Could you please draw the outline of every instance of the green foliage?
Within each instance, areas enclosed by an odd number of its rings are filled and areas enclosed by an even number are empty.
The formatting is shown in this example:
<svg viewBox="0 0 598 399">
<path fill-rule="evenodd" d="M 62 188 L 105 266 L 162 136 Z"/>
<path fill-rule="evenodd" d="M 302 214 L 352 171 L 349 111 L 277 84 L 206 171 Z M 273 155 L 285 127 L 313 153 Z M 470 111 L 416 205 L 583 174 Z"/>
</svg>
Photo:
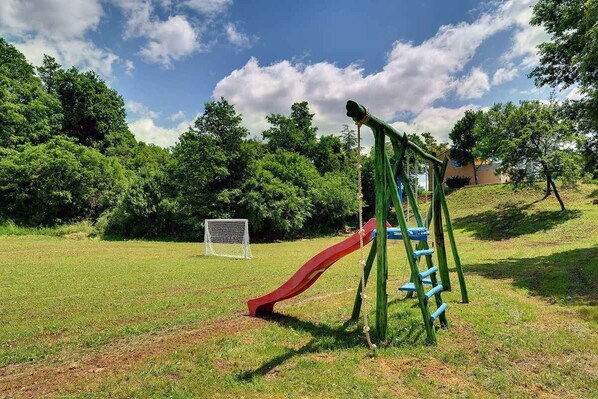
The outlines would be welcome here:
<svg viewBox="0 0 598 399">
<path fill-rule="evenodd" d="M 534 77 L 537 85 L 549 85 L 553 87 L 565 87 L 573 85 L 578 85 L 580 92 L 584 95 L 581 99 L 569 102 L 570 106 L 577 110 L 575 119 L 579 130 L 586 138 L 586 145 L 584 151 L 585 171 L 598 178 L 598 101 L 598 67 L 598 0 L 569 0 L 565 1 L 549 0 L 540 0 L 534 7 L 534 14 L 531 20 L 532 24 L 542 26 L 551 36 L 550 40 L 539 45 L 540 65 L 533 70 L 530 76 Z"/>
<path fill-rule="evenodd" d="M 44 144 L 34 146 L 27 144 L 19 151 L 15 151 L 0 159 L 0 207 L 5 218 L 29 224 L 46 225 L 75 221 L 83 218 L 96 219 L 100 213 L 114 205 L 124 179 L 123 169 L 115 159 L 108 158 L 94 150 L 80 146 L 65 138 L 57 137 Z"/>
<path fill-rule="evenodd" d="M 326 135 L 320 137 L 312 153 L 312 156 L 314 163 L 320 174 L 324 174 L 328 172 L 341 171 L 348 163 L 347 155 L 343 150 L 343 143 L 339 137 L 331 135 Z"/>
<path fill-rule="evenodd" d="M 142 176 L 136 177 L 117 204 L 108 214 L 106 223 L 101 229 L 101 235 L 108 237 L 143 238 L 174 237 L 181 234 L 181 226 L 179 226 L 177 216 L 178 204 L 168 197 L 165 182 L 165 174 L 158 172 L 149 172 Z"/>
<path fill-rule="evenodd" d="M 342 142 L 344 152 L 347 154 L 354 152 L 357 148 L 358 142 L 357 144 L 357 139 L 356 130 L 352 129 L 346 124 L 344 124 L 342 129 L 340 138 Z"/>
<path fill-rule="evenodd" d="M 346 126 L 341 138 L 332 135 L 317 137 L 308 102 L 293 103 L 289 116 L 275 114 L 266 117 L 272 126 L 263 133 L 266 143 L 250 138 L 233 106 L 223 99 L 205 104 L 205 111 L 170 150 L 138 142 L 128 130 L 123 98 L 93 72 L 82 72 L 75 68 L 65 69 L 52 57 L 45 55 L 43 65 L 35 70 L 17 49 L 0 40 L 0 168 L 0 217 L 30 226 L 48 225 L 86 219 L 95 222 L 96 234 L 113 237 L 164 237 L 201 239 L 205 218 L 248 217 L 255 236 L 273 239 L 335 229 L 354 219 L 356 182 L 354 168 L 357 154 L 355 132 Z"/>
<path fill-rule="evenodd" d="M 315 209 L 312 223 L 320 230 L 331 230 L 343 227 L 349 221 L 356 221 L 358 211 L 357 194 L 357 185 L 354 175 L 341 172 L 328 172 L 319 181 L 319 186 L 317 186 L 317 195 L 315 199 Z"/>
<path fill-rule="evenodd" d="M 302 229 L 306 221 L 311 215 L 312 204 L 301 188 L 289 182 L 283 181 L 272 172 L 273 160 L 262 159 L 251 165 L 252 173 L 245 181 L 242 188 L 243 194 L 240 201 L 244 216 L 249 220 L 249 225 L 252 231 L 266 238 L 283 237 L 289 237 L 296 236 Z"/>
<path fill-rule="evenodd" d="M 581 168 L 575 167 L 571 164 L 577 160 L 582 165 L 579 152 L 574 149 L 580 142 L 579 136 L 575 134 L 570 120 L 564 117 L 556 103 L 545 104 L 538 101 L 522 101 L 518 107 L 510 103 L 503 105 L 497 105 L 491 108 L 482 119 L 481 129 L 485 136 L 480 147 L 488 157 L 498 157 L 502 162 L 498 170 L 509 174 L 512 182 L 516 185 L 523 183 L 532 183 L 539 179 L 546 181 L 546 194 L 549 195 L 553 190 L 563 210 L 564 205 L 553 182 L 553 178 L 562 177 L 566 183 L 575 184 L 577 180 L 581 178 Z"/>
<path fill-rule="evenodd" d="M 43 66 L 38 70 L 48 91 L 57 95 L 61 103 L 64 116 L 62 122 L 62 133 L 75 138 L 79 143 L 99 150 L 109 155 L 121 155 L 125 149 L 133 147 L 135 143 L 135 139 L 128 129 L 123 98 L 113 89 L 109 88 L 101 78 L 93 72 L 81 72 L 74 67 L 64 71 L 52 57 L 45 56 Z"/>
<path fill-rule="evenodd" d="M 233 218 L 238 210 L 237 204 L 240 199 L 241 191 L 240 187 L 247 173 L 247 167 L 251 160 L 250 156 L 260 150 L 255 144 L 243 144 L 248 132 L 241 124 L 241 118 L 236 112 L 233 106 L 223 99 L 206 103 L 204 113 L 195 121 L 194 126 L 180 136 L 179 141 L 172 150 L 172 162 L 169 168 L 169 176 L 175 192 L 175 199 L 180 205 L 181 218 L 185 222 L 181 229 L 186 229 L 189 237 L 200 237 L 203 232 L 203 220 L 207 218 Z"/>
<path fill-rule="evenodd" d="M 22 54 L 13 46 L 8 44 L 4 39 L 0 38 L 0 147 L 13 148 L 21 144 L 30 143 L 37 144 L 46 141 L 59 131 L 62 119 L 60 104 L 55 96 L 46 92 L 40 81 L 35 75 L 35 71 Z"/>
<path fill-rule="evenodd" d="M 274 152 L 279 149 L 298 153 L 305 156 L 310 157 L 314 148 L 317 144 L 316 135 L 317 128 L 313 126 L 313 118 L 314 114 L 310 113 L 308 103 L 306 101 L 298 103 L 294 103 L 291 108 L 291 113 L 290 117 L 278 114 L 271 114 L 266 117 L 267 121 L 271 124 L 271 127 L 262 133 L 263 138 L 267 141 L 267 145 L 270 152 Z"/>
<path fill-rule="evenodd" d="M 422 148 L 428 153 L 433 155 L 437 155 L 449 149 L 449 144 L 445 142 L 439 143 L 437 139 L 429 132 L 424 132 L 420 135 L 424 138 L 424 145 Z"/>
<path fill-rule="evenodd" d="M 481 114 L 480 111 L 467 110 L 464 115 L 455 125 L 449 135 L 452 141 L 451 152 L 451 159 L 455 160 L 460 167 L 471 163 L 474 173 L 475 184 L 478 185 L 478 180 L 477 171 L 480 166 L 476 166 L 476 160 L 484 160 L 478 146 L 479 136 L 475 128 Z"/>
</svg>

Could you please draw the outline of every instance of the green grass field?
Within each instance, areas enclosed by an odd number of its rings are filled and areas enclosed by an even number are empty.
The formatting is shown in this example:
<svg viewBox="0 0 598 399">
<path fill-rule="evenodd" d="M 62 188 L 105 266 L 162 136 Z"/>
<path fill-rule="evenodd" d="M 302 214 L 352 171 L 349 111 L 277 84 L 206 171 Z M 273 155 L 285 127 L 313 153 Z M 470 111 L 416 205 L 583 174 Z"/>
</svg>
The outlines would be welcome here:
<svg viewBox="0 0 598 399">
<path fill-rule="evenodd" d="M 348 323 L 360 272 L 357 253 L 339 261 L 310 289 L 297 298 L 276 305 L 277 315 L 267 319 L 247 317 L 246 300 L 273 290 L 312 255 L 343 238 L 333 237 L 280 243 L 251 245 L 254 259 L 248 261 L 203 257 L 201 244 L 133 241 L 115 242 L 86 239 L 67 229 L 67 238 L 44 235 L 28 235 L 14 227 L 3 229 L 0 245 L 0 397 L 133 398 L 156 397 L 189 398 L 379 398 L 414 397 L 529 398 L 598 398 L 598 206 L 591 203 L 598 195 L 597 185 L 562 191 L 568 212 L 560 212 L 553 197 L 543 200 L 541 190 L 512 191 L 508 186 L 490 186 L 458 191 L 448 196 L 470 293 L 471 304 L 460 304 L 458 289 L 444 295 L 450 328 L 438 332 L 438 347 L 425 346 L 422 320 L 415 301 L 402 299 L 395 288 L 408 279 L 408 268 L 400 243 L 390 244 L 390 344 L 372 356 L 364 343 L 360 325 Z"/>
</svg>

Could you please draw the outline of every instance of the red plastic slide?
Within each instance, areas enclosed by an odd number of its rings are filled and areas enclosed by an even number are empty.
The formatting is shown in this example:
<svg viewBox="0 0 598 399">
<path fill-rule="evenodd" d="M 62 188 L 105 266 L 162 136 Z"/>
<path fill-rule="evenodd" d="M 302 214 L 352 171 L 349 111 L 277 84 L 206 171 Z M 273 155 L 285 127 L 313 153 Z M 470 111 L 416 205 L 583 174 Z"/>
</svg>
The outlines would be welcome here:
<svg viewBox="0 0 598 399">
<path fill-rule="evenodd" d="M 309 288 L 330 266 L 343 257 L 359 249 L 359 233 L 355 233 L 343 241 L 324 250 L 313 257 L 309 260 L 286 282 L 277 289 L 261 297 L 252 299 L 248 301 L 249 312 L 251 316 L 257 316 L 272 313 L 274 305 L 277 302 L 291 298 L 298 295 Z M 372 240 L 372 233 L 376 226 L 375 218 L 371 218 L 364 226 L 365 234 L 363 240 L 364 245 L 368 243 Z"/>
</svg>

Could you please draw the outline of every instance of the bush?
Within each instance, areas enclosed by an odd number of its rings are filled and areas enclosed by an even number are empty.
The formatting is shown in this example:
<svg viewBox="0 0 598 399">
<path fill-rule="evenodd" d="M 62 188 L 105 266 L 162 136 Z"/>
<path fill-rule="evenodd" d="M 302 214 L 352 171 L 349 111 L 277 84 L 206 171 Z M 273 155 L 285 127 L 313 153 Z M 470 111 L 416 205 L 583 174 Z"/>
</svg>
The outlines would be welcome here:
<svg viewBox="0 0 598 399">
<path fill-rule="evenodd" d="M 137 238 L 147 238 L 188 236 L 188 230 L 185 235 L 185 226 L 177 221 L 177 203 L 166 196 L 164 186 L 164 174 L 160 172 L 155 172 L 143 177 L 136 177 L 113 210 L 102 216 L 97 224 L 97 230 L 100 235 L 106 237 Z"/>
<path fill-rule="evenodd" d="M 22 146 L 20 151 L 12 151 L 0 160 L 0 208 L 5 218 L 11 219 L 20 224 L 35 225 L 52 225 L 86 219 L 94 220 L 105 210 L 115 205 L 125 182 L 123 169 L 116 159 L 105 157 L 97 151 L 77 144 L 64 137 L 57 137 L 44 144 L 34 146 L 29 144 Z"/>
<path fill-rule="evenodd" d="M 447 177 L 446 182 L 447 186 L 451 188 L 456 189 L 461 188 L 467 185 L 469 185 L 471 179 L 470 177 L 462 176 L 452 176 L 448 178 Z"/>
</svg>

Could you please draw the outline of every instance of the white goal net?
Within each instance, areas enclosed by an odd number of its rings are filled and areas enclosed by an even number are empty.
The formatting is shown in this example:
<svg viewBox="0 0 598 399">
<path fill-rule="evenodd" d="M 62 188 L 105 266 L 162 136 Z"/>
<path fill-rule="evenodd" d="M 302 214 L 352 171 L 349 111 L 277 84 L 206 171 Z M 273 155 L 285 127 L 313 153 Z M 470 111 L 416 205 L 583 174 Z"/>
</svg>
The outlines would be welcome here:
<svg viewBox="0 0 598 399">
<path fill-rule="evenodd" d="M 204 236 L 205 250 L 205 255 L 223 256 L 248 259 L 252 258 L 249 241 L 248 219 L 205 219 L 205 232 Z"/>
</svg>

